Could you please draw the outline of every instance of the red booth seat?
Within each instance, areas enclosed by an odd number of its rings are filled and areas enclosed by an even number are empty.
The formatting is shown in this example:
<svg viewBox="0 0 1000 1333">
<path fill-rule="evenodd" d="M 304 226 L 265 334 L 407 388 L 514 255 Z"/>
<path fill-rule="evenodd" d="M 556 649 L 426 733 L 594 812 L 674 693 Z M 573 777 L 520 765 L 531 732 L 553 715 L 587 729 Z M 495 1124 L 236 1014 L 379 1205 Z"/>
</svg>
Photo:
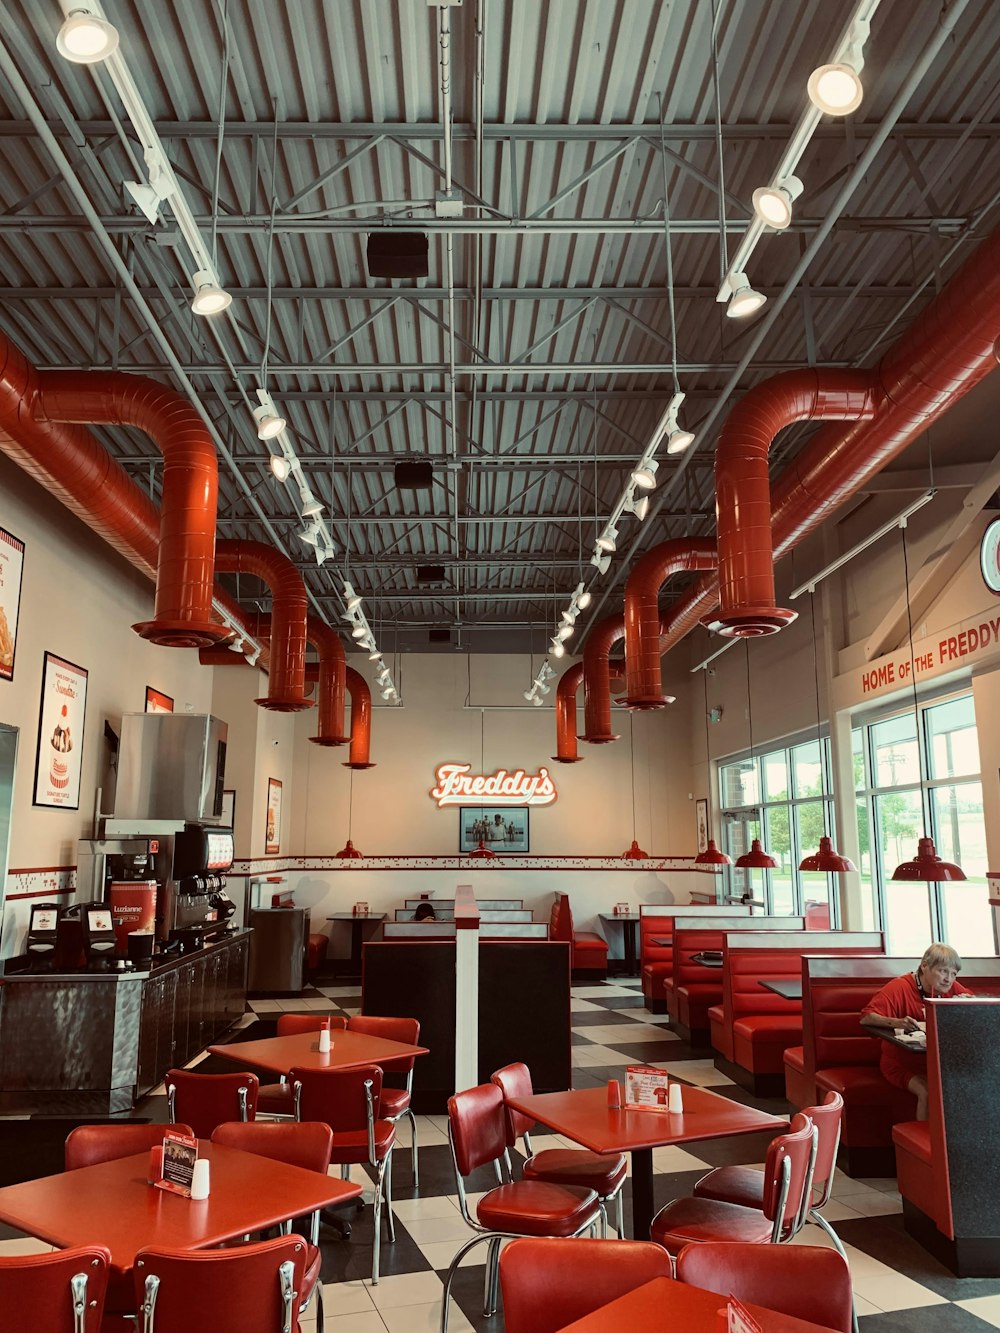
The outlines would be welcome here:
<svg viewBox="0 0 1000 1333">
<path fill-rule="evenodd" d="M 665 982 L 671 977 L 673 968 L 673 932 L 682 927 L 687 918 L 709 918 L 715 913 L 725 914 L 726 918 L 750 916 L 750 906 L 722 905 L 715 907 L 696 904 L 677 905 L 640 905 L 640 935 L 641 983 L 646 1008 L 655 1013 L 667 1013 L 667 1006 L 664 988 Z"/>
<path fill-rule="evenodd" d="M 938 1216 L 938 1194 L 932 1156 L 930 1127 L 928 1122 L 908 1121 L 893 1126 L 892 1135 L 896 1159 L 899 1190 L 903 1198 L 911 1202 L 925 1214 L 941 1225 Z"/>
<path fill-rule="evenodd" d="M 568 942 L 572 945 L 572 958 L 571 967 L 573 972 L 585 973 L 596 979 L 605 979 L 607 972 L 608 944 L 602 937 L 594 932 L 574 931 L 572 912 L 568 895 L 563 893 L 557 893 L 551 910 L 549 928 L 549 939 Z"/>
<path fill-rule="evenodd" d="M 804 1046 L 786 1047 L 783 1058 L 786 1099 L 795 1106 L 801 1108 L 810 1104 L 809 1091 L 815 1094 L 815 1079 L 813 1074 L 806 1075 L 804 1052 Z"/>
</svg>

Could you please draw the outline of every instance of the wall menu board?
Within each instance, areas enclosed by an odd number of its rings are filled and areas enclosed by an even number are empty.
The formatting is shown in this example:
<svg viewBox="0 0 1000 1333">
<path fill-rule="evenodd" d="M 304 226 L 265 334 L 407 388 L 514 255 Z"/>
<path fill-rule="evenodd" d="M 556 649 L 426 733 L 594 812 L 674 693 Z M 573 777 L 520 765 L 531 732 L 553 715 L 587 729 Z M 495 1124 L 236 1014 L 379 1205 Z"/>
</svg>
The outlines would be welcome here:
<svg viewBox="0 0 1000 1333">
<path fill-rule="evenodd" d="M 68 809 L 79 809 L 81 774 L 88 675 L 86 670 L 47 651 L 44 655 L 33 798 L 34 805 Z"/>
<path fill-rule="evenodd" d="M 4 529 L 0 527 L 0 680 L 13 680 L 19 608 L 23 568 L 24 543 Z"/>
</svg>

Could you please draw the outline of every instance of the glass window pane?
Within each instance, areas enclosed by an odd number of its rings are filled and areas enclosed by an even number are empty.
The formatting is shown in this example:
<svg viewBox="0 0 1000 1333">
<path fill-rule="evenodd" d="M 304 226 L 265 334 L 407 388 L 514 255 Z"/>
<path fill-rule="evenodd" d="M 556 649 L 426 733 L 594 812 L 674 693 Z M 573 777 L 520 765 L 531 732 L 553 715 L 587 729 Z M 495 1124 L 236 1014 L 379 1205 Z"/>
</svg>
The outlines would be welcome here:
<svg viewBox="0 0 1000 1333">
<path fill-rule="evenodd" d="M 885 885 L 885 924 L 887 953 L 903 955 L 921 955 L 931 939 L 931 921 L 928 886 L 923 884 L 908 882 L 893 883 L 890 878 L 896 866 L 916 853 L 916 841 L 922 830 L 921 798 L 918 791 L 880 793 L 875 798 L 875 816 L 879 858 Z"/>
<path fill-rule="evenodd" d="M 969 880 L 976 879 L 986 886 L 985 874 L 988 867 L 981 783 L 974 781 L 932 788 L 931 795 L 933 825 L 932 830 L 939 855 L 944 859 L 958 863 Z"/>
<path fill-rule="evenodd" d="M 768 802 L 787 799 L 789 795 L 788 772 L 786 760 L 786 754 L 783 750 L 761 756 L 760 762 L 763 770 L 764 792 L 764 800 Z"/>
<path fill-rule="evenodd" d="M 760 825 L 755 813 L 746 815 L 724 814 L 722 831 L 725 851 L 735 860 L 750 849 L 752 840 L 760 836 Z M 764 872 L 747 870 L 734 866 L 727 871 L 729 882 L 729 896 L 738 901 L 745 893 L 750 893 L 758 904 L 764 906 Z"/>
<path fill-rule="evenodd" d="M 852 729 L 852 756 L 854 780 L 854 786 L 856 791 L 864 790 L 867 785 L 864 760 L 864 728 Z"/>
<path fill-rule="evenodd" d="M 986 882 L 971 878 L 965 882 L 945 882 L 940 885 L 941 903 L 943 922 L 943 938 L 964 957 L 983 957 L 996 953 L 993 914 L 988 899 Z"/>
<path fill-rule="evenodd" d="M 892 788 L 919 782 L 921 777 L 919 768 L 914 715 L 908 712 L 900 716 L 875 724 L 871 729 L 875 787 Z"/>
<path fill-rule="evenodd" d="M 831 878 L 828 874 L 819 872 L 806 872 L 799 870 L 798 875 L 802 898 L 802 909 L 805 916 L 807 929 L 829 929 L 831 925 L 830 894 Z M 793 808 L 796 825 L 796 859 L 817 852 L 820 838 L 824 833 L 823 810 L 822 801 L 797 803 Z"/>
<path fill-rule="evenodd" d="M 863 930 L 874 930 L 878 928 L 875 906 L 875 889 L 868 801 L 862 797 L 856 801 L 859 852 L 860 906 Z"/>
<path fill-rule="evenodd" d="M 722 765 L 720 769 L 720 791 L 722 808 L 728 808 L 757 805 L 758 801 L 758 789 L 756 767 L 756 761 L 747 759 L 737 763 Z"/>
<path fill-rule="evenodd" d="M 794 877 L 797 872 L 793 861 L 789 823 L 789 804 L 764 807 L 765 820 L 764 847 L 778 863 L 778 867 L 770 872 L 770 884 L 771 894 L 769 909 L 775 915 L 792 915 L 795 911 L 795 896 Z"/>
<path fill-rule="evenodd" d="M 818 740 L 792 748 L 791 752 L 792 772 L 792 795 L 798 798 L 821 794 L 824 789 L 823 780 L 822 749 Z"/>
<path fill-rule="evenodd" d="M 924 713 L 928 750 L 929 778 L 934 779 L 972 775 L 981 772 L 973 700 L 969 695 L 927 708 Z"/>
<path fill-rule="evenodd" d="M 920 793 L 916 791 L 878 793 L 875 798 L 875 814 L 879 859 L 883 876 L 888 881 L 897 865 L 915 856 L 917 839 L 923 833 L 923 824 Z"/>
<path fill-rule="evenodd" d="M 921 957 L 932 938 L 928 886 L 922 883 L 906 882 L 894 882 L 890 880 L 886 884 L 886 950 L 888 955 Z"/>
</svg>

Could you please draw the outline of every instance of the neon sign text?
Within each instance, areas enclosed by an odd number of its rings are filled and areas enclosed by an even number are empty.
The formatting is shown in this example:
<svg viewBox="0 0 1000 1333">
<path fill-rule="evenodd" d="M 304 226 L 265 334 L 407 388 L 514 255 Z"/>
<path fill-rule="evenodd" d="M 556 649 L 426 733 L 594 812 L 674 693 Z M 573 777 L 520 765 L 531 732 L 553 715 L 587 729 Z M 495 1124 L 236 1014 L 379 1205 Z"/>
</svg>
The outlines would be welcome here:
<svg viewBox="0 0 1000 1333">
<path fill-rule="evenodd" d="M 544 806 L 553 803 L 557 797 L 556 787 L 546 767 L 541 767 L 536 774 L 528 774 L 522 768 L 511 772 L 501 768 L 488 775 L 471 776 L 472 764 L 447 763 L 437 766 L 436 783 L 429 794 L 439 807 L 465 804 L 474 799 L 487 798 L 492 806 Z"/>
</svg>

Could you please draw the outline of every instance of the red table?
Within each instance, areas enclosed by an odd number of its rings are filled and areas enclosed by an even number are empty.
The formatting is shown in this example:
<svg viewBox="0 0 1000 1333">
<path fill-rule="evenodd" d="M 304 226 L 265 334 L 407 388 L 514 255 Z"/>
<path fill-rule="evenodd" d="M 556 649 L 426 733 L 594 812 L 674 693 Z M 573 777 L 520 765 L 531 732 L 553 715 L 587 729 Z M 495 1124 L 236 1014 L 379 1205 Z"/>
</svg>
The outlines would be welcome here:
<svg viewBox="0 0 1000 1333">
<path fill-rule="evenodd" d="M 353 1183 L 201 1139 L 198 1156 L 210 1161 L 211 1193 L 205 1201 L 194 1201 L 147 1184 L 148 1152 L 29 1181 L 0 1189 L 0 1221 L 61 1248 L 98 1243 L 110 1249 L 113 1267 L 123 1273 L 131 1268 L 136 1252 L 149 1245 L 201 1249 L 358 1196 L 362 1188 Z"/>
<path fill-rule="evenodd" d="M 621 1333 L 625 1330 L 641 1330 L 646 1333 L 718 1333 L 723 1326 L 716 1313 L 726 1305 L 726 1297 L 661 1276 L 566 1327 L 561 1333 Z M 745 1306 L 760 1325 L 762 1333 L 831 1333 L 831 1329 L 754 1305 Z"/>
<path fill-rule="evenodd" d="M 685 1086 L 683 1090 L 684 1110 L 679 1114 L 648 1110 L 610 1110 L 607 1105 L 607 1090 L 603 1087 L 509 1099 L 511 1106 L 538 1122 L 597 1153 L 632 1153 L 632 1205 L 634 1238 L 648 1240 L 654 1207 L 652 1148 L 763 1131 L 777 1131 L 787 1127 L 787 1121 L 755 1110 L 704 1089 Z"/>
<path fill-rule="evenodd" d="M 349 1069 L 427 1053 L 429 1049 L 355 1032 L 338 1030 L 331 1033 L 331 1049 L 329 1053 L 319 1053 L 318 1035 L 315 1031 L 246 1042 L 209 1046 L 209 1052 L 244 1066 L 251 1065 L 283 1076 L 293 1067 L 312 1069 Z"/>
</svg>

